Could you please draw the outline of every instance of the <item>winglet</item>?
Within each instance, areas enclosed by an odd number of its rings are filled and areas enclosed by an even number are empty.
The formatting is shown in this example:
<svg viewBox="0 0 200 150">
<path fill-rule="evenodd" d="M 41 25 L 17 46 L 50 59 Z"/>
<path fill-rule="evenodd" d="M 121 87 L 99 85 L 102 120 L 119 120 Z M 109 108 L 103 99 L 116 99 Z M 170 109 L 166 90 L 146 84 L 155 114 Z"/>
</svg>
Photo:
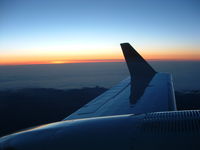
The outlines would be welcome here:
<svg viewBox="0 0 200 150">
<path fill-rule="evenodd" d="M 131 77 L 131 89 L 130 102 L 134 104 L 136 103 L 139 98 L 143 95 L 145 89 L 148 85 L 151 80 L 156 73 L 156 72 L 142 57 L 129 43 L 123 43 L 121 44 L 120 44 L 126 61 Z"/>
</svg>

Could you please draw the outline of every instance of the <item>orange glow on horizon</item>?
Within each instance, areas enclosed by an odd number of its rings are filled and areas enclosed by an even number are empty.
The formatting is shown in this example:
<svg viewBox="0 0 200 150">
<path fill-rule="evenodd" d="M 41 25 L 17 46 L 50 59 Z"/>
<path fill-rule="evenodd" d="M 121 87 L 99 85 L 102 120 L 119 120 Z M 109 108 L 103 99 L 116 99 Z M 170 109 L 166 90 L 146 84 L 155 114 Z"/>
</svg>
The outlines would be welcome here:
<svg viewBox="0 0 200 150">
<path fill-rule="evenodd" d="M 0 64 L 1 66 L 6 65 L 29 65 L 46 64 L 58 64 L 75 63 L 89 63 L 106 62 L 123 62 L 126 60 L 122 59 L 95 59 L 97 60 L 93 59 L 89 60 L 90 59 L 85 60 L 81 60 L 82 59 L 78 60 L 61 60 L 45 61 L 29 61 L 13 62 L 15 61 L 11 62 L 1 62 L 0 60 Z M 183 58 L 179 59 L 175 58 L 149 58 L 151 59 L 146 58 L 147 61 L 200 61 L 200 59 L 191 59 Z"/>
<path fill-rule="evenodd" d="M 104 62 L 122 62 L 125 60 L 121 59 L 91 59 L 83 60 L 79 59 L 81 60 L 76 60 L 62 61 L 51 61 L 50 64 L 54 64 L 69 63 L 89 63 Z"/>
<path fill-rule="evenodd" d="M 94 51 L 97 53 L 88 53 L 90 52 L 84 53 L 63 53 L 43 54 L 18 54 L 5 54 L 0 55 L 0 65 L 21 65 L 42 64 L 53 64 L 74 63 L 84 63 L 105 62 L 123 62 L 124 58 L 122 53 L 119 48 L 119 50 L 108 52 L 102 51 Z M 182 51 L 178 50 L 170 51 L 165 49 L 161 50 L 155 50 L 148 49 L 144 50 L 140 50 L 139 53 L 147 60 L 168 61 L 200 61 L 200 51 L 195 50 L 195 51 L 182 50 Z"/>
</svg>

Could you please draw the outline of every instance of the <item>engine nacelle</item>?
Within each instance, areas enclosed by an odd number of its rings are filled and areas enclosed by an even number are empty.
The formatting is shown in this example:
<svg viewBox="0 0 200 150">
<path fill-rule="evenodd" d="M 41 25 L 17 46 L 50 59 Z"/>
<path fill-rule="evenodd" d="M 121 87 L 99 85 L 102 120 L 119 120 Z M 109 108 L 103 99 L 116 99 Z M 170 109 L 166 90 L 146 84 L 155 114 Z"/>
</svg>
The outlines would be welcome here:
<svg viewBox="0 0 200 150">
<path fill-rule="evenodd" d="M 0 150 L 43 150 L 45 149 L 50 150 L 68 150 L 66 149 L 77 150 L 83 149 L 92 150 L 103 150 L 107 149 L 124 150 L 145 150 L 149 149 L 156 150 L 166 150 L 179 149 L 183 150 L 188 149 L 200 149 L 200 111 L 181 111 L 163 112 L 159 112 L 137 115 L 124 115 L 103 117 L 64 121 L 63 121 L 45 125 L 3 137 L 0 140 Z"/>
</svg>

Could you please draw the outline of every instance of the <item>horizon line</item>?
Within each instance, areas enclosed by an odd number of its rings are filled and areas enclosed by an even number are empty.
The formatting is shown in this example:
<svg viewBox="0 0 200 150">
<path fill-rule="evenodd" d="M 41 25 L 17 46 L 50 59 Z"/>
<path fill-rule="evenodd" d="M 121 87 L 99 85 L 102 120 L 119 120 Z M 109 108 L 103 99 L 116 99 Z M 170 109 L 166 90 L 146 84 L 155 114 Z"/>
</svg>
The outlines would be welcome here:
<svg viewBox="0 0 200 150">
<path fill-rule="evenodd" d="M 16 63 L 0 64 L 0 66 L 14 66 L 31 65 L 39 65 L 56 64 L 70 64 L 91 63 L 100 63 L 117 62 L 125 62 L 125 60 L 123 59 L 86 59 L 82 60 L 55 60 L 43 62 L 28 62 Z M 200 59 L 144 59 L 147 61 L 200 61 Z"/>
</svg>

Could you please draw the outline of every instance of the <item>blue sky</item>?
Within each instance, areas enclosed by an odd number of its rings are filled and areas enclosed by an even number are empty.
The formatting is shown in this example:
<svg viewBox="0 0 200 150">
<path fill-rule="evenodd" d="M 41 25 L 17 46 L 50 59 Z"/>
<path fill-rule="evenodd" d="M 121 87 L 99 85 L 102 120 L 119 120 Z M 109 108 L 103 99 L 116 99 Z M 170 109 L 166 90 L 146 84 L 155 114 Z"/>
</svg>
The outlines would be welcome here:
<svg viewBox="0 0 200 150">
<path fill-rule="evenodd" d="M 74 49 L 78 53 L 83 53 L 87 50 L 91 50 L 86 53 L 89 53 L 96 48 L 103 53 L 112 53 L 119 50 L 119 42 L 129 42 L 137 48 L 148 52 L 154 50 L 155 54 L 159 50 L 172 52 L 175 50 L 182 51 L 192 51 L 195 55 L 199 54 L 200 38 L 200 0 L 113 0 L 103 0 L 99 1 L 95 0 L 14 0 L 0 0 L 0 34 L 0 54 L 5 57 L 16 54 L 41 55 L 52 53 L 52 54 L 65 52 L 66 54 Z"/>
</svg>

